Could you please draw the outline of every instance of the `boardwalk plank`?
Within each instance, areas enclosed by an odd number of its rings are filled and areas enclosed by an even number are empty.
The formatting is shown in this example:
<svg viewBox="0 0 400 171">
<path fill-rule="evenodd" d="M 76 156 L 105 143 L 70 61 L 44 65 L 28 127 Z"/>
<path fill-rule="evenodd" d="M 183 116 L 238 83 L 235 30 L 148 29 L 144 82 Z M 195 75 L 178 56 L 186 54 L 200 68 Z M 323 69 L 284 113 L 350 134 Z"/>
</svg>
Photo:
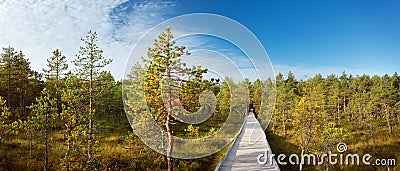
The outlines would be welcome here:
<svg viewBox="0 0 400 171">
<path fill-rule="evenodd" d="M 266 138 L 264 131 L 257 120 L 251 112 L 246 118 L 241 133 L 237 136 L 236 140 L 232 145 L 223 159 L 216 169 L 222 171 L 251 170 L 255 170 L 278 171 L 280 170 L 278 166 L 274 160 L 271 165 L 269 165 L 272 162 L 267 162 L 267 164 L 263 165 L 258 163 L 257 157 L 261 154 L 264 154 L 267 150 L 270 154 L 272 150 L 271 150 Z"/>
</svg>

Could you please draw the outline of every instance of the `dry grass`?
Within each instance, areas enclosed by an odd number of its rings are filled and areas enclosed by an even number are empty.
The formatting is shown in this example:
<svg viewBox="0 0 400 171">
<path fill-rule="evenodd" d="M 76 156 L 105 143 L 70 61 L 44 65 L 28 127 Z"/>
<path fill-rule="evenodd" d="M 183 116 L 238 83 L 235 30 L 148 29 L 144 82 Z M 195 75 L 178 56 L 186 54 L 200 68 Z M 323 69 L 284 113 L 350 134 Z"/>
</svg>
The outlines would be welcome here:
<svg viewBox="0 0 400 171">
<path fill-rule="evenodd" d="M 376 128 L 375 132 L 371 135 L 368 130 L 362 127 L 358 127 L 358 124 L 348 124 L 343 128 L 349 130 L 347 136 L 341 140 L 347 144 L 348 150 L 343 154 L 359 154 L 361 157 L 365 154 L 371 154 L 372 156 L 371 163 L 378 159 L 396 159 L 396 166 L 390 166 L 389 170 L 392 171 L 400 170 L 400 126 L 396 124 L 393 128 L 393 132 L 392 135 L 388 135 L 388 128 L 384 125 L 380 125 Z M 289 135 L 285 137 L 281 137 L 280 135 L 274 134 L 271 132 L 267 131 L 267 137 L 272 149 L 275 154 L 280 154 L 282 153 L 287 155 L 300 153 L 299 144 L 291 135 L 294 131 L 289 129 L 288 133 Z M 388 170 L 387 166 L 367 166 L 363 165 L 357 166 L 340 166 L 336 165 L 330 167 L 330 170 L 347 170 L 351 171 L 356 170 L 373 170 L 384 171 Z M 294 166 L 281 166 L 281 170 L 298 170 L 298 167 Z M 318 170 L 318 167 L 306 167 L 307 170 Z"/>
<path fill-rule="evenodd" d="M 134 138 L 130 147 L 127 141 L 128 131 L 132 132 L 127 119 L 121 123 L 121 127 L 119 130 L 116 122 L 111 118 L 98 121 L 99 126 L 97 129 L 97 139 L 101 142 L 100 151 L 97 155 L 97 161 L 98 165 L 101 170 L 166 170 L 166 164 L 165 157 L 149 148 L 135 136 L 129 138 Z M 44 147 L 43 143 L 33 141 L 32 149 L 30 152 L 30 141 L 25 135 L 21 134 L 20 135 L 8 137 L 5 141 L 2 142 L 3 146 L 0 152 L 5 152 L 0 154 L 1 159 L 0 170 L 43 170 L 44 151 Z M 225 149 L 213 155 L 193 160 L 175 160 L 176 170 L 213 170 L 217 165 L 219 161 L 225 153 Z M 61 131 L 53 130 L 51 136 L 50 166 L 51 170 L 59 170 L 63 167 L 60 160 L 64 157 L 66 149 L 64 142 L 64 136 Z M 204 134 L 207 132 L 199 132 Z"/>
</svg>

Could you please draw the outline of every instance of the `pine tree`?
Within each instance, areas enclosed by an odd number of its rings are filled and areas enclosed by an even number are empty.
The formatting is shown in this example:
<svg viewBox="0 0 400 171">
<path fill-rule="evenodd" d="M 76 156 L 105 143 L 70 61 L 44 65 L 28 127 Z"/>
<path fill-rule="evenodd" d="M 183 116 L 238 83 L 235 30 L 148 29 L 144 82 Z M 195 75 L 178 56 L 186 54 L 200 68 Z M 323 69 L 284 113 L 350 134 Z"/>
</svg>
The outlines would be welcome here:
<svg viewBox="0 0 400 171">
<path fill-rule="evenodd" d="M 352 93 L 351 99 L 348 105 L 348 113 L 350 113 L 349 120 L 350 121 L 354 121 L 358 120 L 358 125 L 361 126 L 363 117 L 369 112 L 365 111 L 367 110 L 367 105 L 370 98 L 371 83 L 371 79 L 370 77 L 366 75 L 361 75 L 363 76 L 356 77 L 351 83 L 350 88 L 352 89 Z"/>
<path fill-rule="evenodd" d="M 250 83 L 248 79 L 242 80 L 244 81 L 239 82 L 233 86 L 232 85 L 231 94 L 232 94 L 231 99 L 230 108 L 231 108 L 230 112 L 230 116 L 234 118 L 234 115 L 240 115 L 240 116 L 235 118 L 240 118 L 241 119 L 237 119 L 233 122 L 235 126 L 240 125 L 243 123 L 244 116 L 248 114 L 250 101 L 250 93 L 249 88 L 251 84 Z M 231 129 L 234 130 L 236 129 Z"/>
<path fill-rule="evenodd" d="M 10 131 L 9 126 L 9 119 L 11 115 L 11 113 L 8 108 L 5 104 L 6 103 L 0 95 L 0 128 L 0 145 L 4 137 L 6 137 Z"/>
<path fill-rule="evenodd" d="M 61 116 L 63 123 L 64 127 L 62 130 L 64 137 L 66 149 L 65 155 L 61 162 L 66 171 L 73 170 L 81 170 L 87 168 L 87 161 L 84 161 L 85 156 L 82 155 L 86 153 L 85 152 L 83 147 L 87 141 L 87 128 L 88 122 L 87 118 L 88 108 L 87 97 L 82 93 L 87 91 L 82 88 L 82 83 L 80 79 L 75 75 L 71 75 L 66 79 L 64 83 L 65 87 L 62 92 L 62 111 Z M 84 163 L 86 163 L 86 168 L 84 164 Z"/>
<path fill-rule="evenodd" d="M 116 94 L 114 94 L 113 89 L 116 83 L 115 82 L 114 78 L 109 71 L 102 71 L 96 79 L 97 86 L 96 84 L 95 88 L 95 92 L 97 92 L 95 95 L 95 108 L 98 114 L 98 116 L 103 115 L 103 117 L 107 117 L 106 114 L 111 112 L 113 108 L 112 108 L 115 101 L 113 100 L 118 100 L 113 98 Z"/>
<path fill-rule="evenodd" d="M 8 107 L 12 108 L 12 100 L 11 102 L 12 94 L 12 86 L 11 88 L 12 83 L 13 71 L 12 69 L 16 66 L 13 65 L 13 60 L 17 54 L 17 52 L 10 46 L 7 48 L 3 48 L 3 52 L 4 51 L 1 55 L 1 59 L 3 78 L 6 78 L 6 83 L 7 91 L 6 95 L 7 105 Z"/>
<path fill-rule="evenodd" d="M 93 136 L 94 124 L 94 111 L 95 85 L 95 81 L 99 74 L 101 69 L 113 61 L 110 59 L 105 59 L 103 56 L 103 52 L 96 43 L 98 41 L 96 32 L 89 31 L 87 37 L 80 39 L 84 42 L 84 46 L 81 46 L 79 53 L 76 58 L 73 62 L 75 65 L 77 74 L 80 78 L 88 83 L 88 85 L 84 84 L 86 87 L 88 94 L 88 102 L 89 100 L 87 118 L 89 122 L 87 126 L 88 132 L 87 131 L 88 136 L 87 141 L 87 168 L 90 170 L 94 168 L 95 159 L 92 148 L 93 144 L 95 140 Z"/>
<path fill-rule="evenodd" d="M 338 123 L 339 123 L 340 119 L 339 120 L 340 114 L 340 104 L 341 100 L 340 95 L 340 83 L 338 79 L 335 75 L 329 75 L 326 79 L 325 85 L 327 88 L 326 92 L 327 96 L 326 98 L 327 102 L 327 107 L 326 109 L 329 115 Z"/>
<path fill-rule="evenodd" d="M 300 143 L 301 152 L 302 154 L 306 151 L 316 151 L 323 142 L 320 138 L 327 125 L 327 114 L 324 109 L 326 103 L 324 98 L 324 94 L 323 79 L 321 75 L 316 75 L 315 77 L 305 83 L 303 90 L 304 95 L 297 104 L 294 114 L 294 128 L 299 131 L 296 136 Z M 302 165 L 300 165 L 300 170 L 302 169 Z"/>
<path fill-rule="evenodd" d="M 400 101 L 399 101 L 394 105 L 393 110 L 396 115 L 398 124 L 399 126 L 400 124 Z"/>
<path fill-rule="evenodd" d="M 27 86 L 29 82 L 29 77 L 32 73 L 32 72 L 29 65 L 30 65 L 30 63 L 23 53 L 21 52 L 23 51 L 19 51 L 19 52 L 16 59 L 15 60 L 18 67 L 17 72 L 17 78 L 15 79 L 19 80 L 19 86 L 17 89 L 19 92 L 19 96 L 20 103 L 19 101 L 20 112 L 20 116 L 22 116 L 26 114 L 26 108 L 27 104 L 29 104 L 26 93 Z"/>
<path fill-rule="evenodd" d="M 389 76 L 386 74 L 380 79 L 380 83 L 379 83 L 373 87 L 378 89 L 375 97 L 376 101 L 376 102 L 380 107 L 382 114 L 386 120 L 386 124 L 388 128 L 388 134 L 391 135 L 392 133 L 392 122 L 391 124 L 392 113 L 391 111 L 393 106 L 397 103 L 398 95 L 395 88 L 392 83 Z"/>
<path fill-rule="evenodd" d="M 3 159 L 4 159 L 3 155 L 6 154 L 3 147 L 3 142 L 8 136 L 13 134 L 17 134 L 18 132 L 17 128 L 19 127 L 18 122 L 14 122 L 10 119 L 12 115 L 9 109 L 6 105 L 6 100 L 5 102 L 1 96 L 0 97 L 0 155 L 1 153 L 0 160 L 0 167 L 3 163 Z"/>
<path fill-rule="evenodd" d="M 340 123 L 341 118 L 345 118 L 341 116 L 348 113 L 347 112 L 346 107 L 347 105 L 349 100 L 348 100 L 351 95 L 351 91 L 349 87 L 349 83 L 352 79 L 352 78 L 351 74 L 349 79 L 347 75 L 344 71 L 341 76 L 339 78 L 339 87 L 340 91 L 339 95 L 340 99 L 342 99 L 340 103 L 339 102 L 341 109 L 341 113 L 343 113 L 338 115 L 340 115 L 338 119 Z"/>
<path fill-rule="evenodd" d="M 112 91 L 112 96 L 111 102 L 112 102 L 110 107 L 115 115 L 116 115 L 118 127 L 118 130 L 120 130 L 121 126 L 121 117 L 124 113 L 123 99 L 122 92 L 122 82 L 118 81 L 112 88 L 111 93 Z"/>
<path fill-rule="evenodd" d="M 232 87 L 234 83 L 232 79 L 227 77 L 225 77 L 223 82 L 222 82 L 220 87 L 220 91 L 217 96 L 218 106 L 219 112 L 222 117 L 228 116 L 230 112 L 231 94 L 231 87 Z"/>
<path fill-rule="evenodd" d="M 285 119 L 285 123 L 284 125 L 285 129 L 283 131 L 283 135 L 286 136 L 286 120 L 290 121 L 291 117 L 292 119 L 292 114 L 295 109 L 295 103 L 298 98 L 299 94 L 298 87 L 298 82 L 295 80 L 294 75 L 291 71 L 288 74 L 286 81 L 285 79 L 284 88 L 284 97 L 283 95 L 284 110 L 283 110 L 285 115 L 283 117 L 284 121 Z"/>
<path fill-rule="evenodd" d="M 169 27 L 165 32 L 160 33 L 157 40 L 154 41 L 154 47 L 148 49 L 148 59 L 143 58 L 143 60 L 147 65 L 146 80 L 145 84 L 147 101 L 150 102 L 150 111 L 156 115 L 155 118 L 158 123 L 162 124 L 168 136 L 167 161 L 169 171 L 173 170 L 172 156 L 173 146 L 173 138 L 171 126 L 173 119 L 172 115 L 177 115 L 175 108 L 179 105 L 177 101 L 179 97 L 179 92 L 180 86 L 185 80 L 181 79 L 185 76 L 194 77 L 200 77 L 205 71 L 199 67 L 186 68 L 186 64 L 182 63 L 180 58 L 185 54 L 189 54 L 183 50 L 185 50 L 185 46 L 175 46 L 175 42 L 172 41 L 173 37 Z M 166 99 L 166 103 L 165 106 L 162 98 Z"/>
<path fill-rule="evenodd" d="M 252 104 L 255 111 L 253 112 L 258 113 L 262 112 L 260 110 L 262 94 L 262 84 L 260 80 L 258 79 L 252 84 L 251 89 L 251 104 Z"/>
<path fill-rule="evenodd" d="M 46 79 L 46 88 L 51 91 L 51 96 L 55 98 L 56 98 L 56 105 L 58 113 L 61 113 L 61 93 L 62 84 L 61 79 L 65 72 L 68 68 L 68 64 L 67 63 L 66 58 L 61 52 L 59 49 L 57 49 L 53 51 L 53 55 L 48 59 L 47 60 L 47 65 L 48 69 L 43 69 Z"/>
<path fill-rule="evenodd" d="M 275 117 L 276 115 L 277 119 L 281 121 L 282 129 L 282 135 L 286 137 L 286 128 L 289 115 L 290 110 L 291 112 L 291 107 L 293 106 L 291 102 L 293 101 L 295 97 L 296 87 L 296 83 L 294 82 L 294 78 L 291 72 L 289 72 L 288 79 L 284 81 L 283 74 L 279 73 L 276 78 L 276 90 L 277 92 L 276 103 Z"/>
<path fill-rule="evenodd" d="M 275 125 L 277 122 L 275 117 L 273 117 L 275 108 L 276 94 L 276 89 L 275 84 L 272 80 L 271 78 L 266 79 L 268 80 L 262 81 L 262 90 L 260 107 L 259 112 L 261 115 L 257 118 L 260 122 L 261 125 L 263 129 L 266 129 L 270 122 L 273 125 L 270 125 L 270 126 L 274 133 L 275 129 Z"/>
<path fill-rule="evenodd" d="M 31 127 L 35 130 L 39 131 L 40 135 L 39 136 L 39 141 L 37 142 L 43 142 L 45 147 L 45 152 L 43 170 L 49 170 L 49 161 L 51 144 L 50 143 L 50 135 L 51 129 L 55 126 L 56 122 L 57 110 L 57 106 L 56 99 L 51 99 L 49 90 L 45 89 L 42 92 L 42 96 L 36 99 L 37 103 L 30 106 L 31 110 L 32 108 L 33 116 L 28 119 L 32 121 L 33 122 L 29 122 Z"/>
<path fill-rule="evenodd" d="M 12 111 L 19 115 L 13 118 L 18 118 L 25 117 L 27 113 L 26 108 L 29 104 L 34 103 L 36 97 L 41 90 L 41 85 L 40 74 L 31 70 L 29 61 L 21 51 L 17 51 L 13 49 L 10 45 L 8 48 L 3 48 L 3 52 L 1 55 L 1 69 L 0 73 L 2 73 L 3 77 L 2 81 L 5 85 L 7 91 L 2 93 L 1 95 L 7 97 L 7 105 L 10 109 Z"/>
</svg>

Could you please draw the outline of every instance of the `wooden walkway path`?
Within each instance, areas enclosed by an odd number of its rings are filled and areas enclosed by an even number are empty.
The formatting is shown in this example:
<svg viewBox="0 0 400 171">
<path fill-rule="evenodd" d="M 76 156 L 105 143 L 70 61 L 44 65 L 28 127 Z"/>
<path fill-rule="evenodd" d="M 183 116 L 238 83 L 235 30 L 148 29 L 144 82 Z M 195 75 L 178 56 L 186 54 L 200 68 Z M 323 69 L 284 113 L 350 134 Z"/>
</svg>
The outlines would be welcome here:
<svg viewBox="0 0 400 171">
<path fill-rule="evenodd" d="M 228 151 L 215 170 L 218 171 L 226 171 L 233 170 L 231 171 L 242 170 L 250 171 L 257 170 L 278 171 L 280 170 L 275 160 L 266 162 L 266 164 L 259 164 L 258 159 L 259 154 L 265 154 L 266 150 L 270 154 L 272 154 L 272 151 L 267 141 L 264 131 L 260 125 L 258 121 L 251 112 L 246 118 L 239 134 L 236 138 Z"/>
</svg>

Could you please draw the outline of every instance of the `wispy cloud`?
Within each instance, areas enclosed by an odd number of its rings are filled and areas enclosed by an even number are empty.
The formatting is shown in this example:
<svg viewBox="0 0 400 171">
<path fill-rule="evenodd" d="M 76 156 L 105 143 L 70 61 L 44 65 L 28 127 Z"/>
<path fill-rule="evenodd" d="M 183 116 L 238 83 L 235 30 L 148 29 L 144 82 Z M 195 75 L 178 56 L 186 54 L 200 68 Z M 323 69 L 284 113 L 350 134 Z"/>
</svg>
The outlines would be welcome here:
<svg viewBox="0 0 400 171">
<path fill-rule="evenodd" d="M 78 51 L 81 44 L 81 39 L 90 29 L 99 32 L 99 45 L 104 51 L 104 56 L 115 60 L 107 69 L 112 71 L 113 75 L 119 79 L 123 77 L 124 67 L 135 44 L 149 29 L 173 15 L 176 7 L 176 2 L 166 1 L 154 1 L 114 0 L 90 0 L 86 1 L 74 0 L 0 0 L 0 47 L 12 46 L 23 51 L 31 61 L 33 69 L 40 71 L 45 65 L 45 59 L 51 55 L 51 51 L 58 48 L 67 56 L 69 61 L 73 60 Z M 248 62 L 238 50 L 231 46 L 223 45 L 217 41 L 216 45 L 206 39 L 192 36 L 190 39 L 181 38 L 179 44 L 186 45 L 189 49 L 203 49 L 214 50 L 225 55 L 227 59 L 213 57 L 211 52 L 200 55 L 192 63 L 197 65 L 202 64 L 226 75 L 232 74 L 231 70 L 241 69 L 247 73 L 252 73 L 254 69 L 252 63 Z M 292 66 L 280 64 L 273 65 L 275 73 L 280 72 L 286 74 L 291 70 L 299 78 L 306 79 L 320 73 L 324 75 L 335 74 L 339 75 L 343 71 L 353 74 L 381 74 L 365 68 L 359 69 L 332 66 L 318 67 Z M 185 35 L 185 26 L 176 25 L 172 30 L 175 35 Z M 195 30 L 193 27 L 188 30 Z"/>
<path fill-rule="evenodd" d="M 165 15 L 173 13 L 174 2 L 154 2 L 143 1 L 139 2 L 130 0 L 90 0 L 86 1 L 74 0 L 23 0 L 19 1 L 7 0 L 2 0 L 0 4 L 0 46 L 5 47 L 9 45 L 22 50 L 30 60 L 34 69 L 40 71 L 45 65 L 44 60 L 51 55 L 51 51 L 59 47 L 69 60 L 73 60 L 78 51 L 81 44 L 80 38 L 84 36 L 90 30 L 94 30 L 98 32 L 99 36 L 99 45 L 104 51 L 106 57 L 113 58 L 114 62 L 106 69 L 110 69 L 117 78 L 121 78 L 123 73 L 121 66 L 125 65 L 126 59 L 129 55 L 135 42 L 139 39 L 141 35 L 153 26 L 166 19 Z"/>
<path fill-rule="evenodd" d="M 177 5 L 173 2 L 166 1 L 150 2 L 127 1 L 120 4 L 114 8 L 110 13 L 110 18 L 112 23 L 114 27 L 113 31 L 111 35 L 114 40 L 121 42 L 125 42 L 131 44 L 136 42 L 148 29 L 165 20 L 165 16 L 173 13 L 173 8 Z"/>
</svg>

